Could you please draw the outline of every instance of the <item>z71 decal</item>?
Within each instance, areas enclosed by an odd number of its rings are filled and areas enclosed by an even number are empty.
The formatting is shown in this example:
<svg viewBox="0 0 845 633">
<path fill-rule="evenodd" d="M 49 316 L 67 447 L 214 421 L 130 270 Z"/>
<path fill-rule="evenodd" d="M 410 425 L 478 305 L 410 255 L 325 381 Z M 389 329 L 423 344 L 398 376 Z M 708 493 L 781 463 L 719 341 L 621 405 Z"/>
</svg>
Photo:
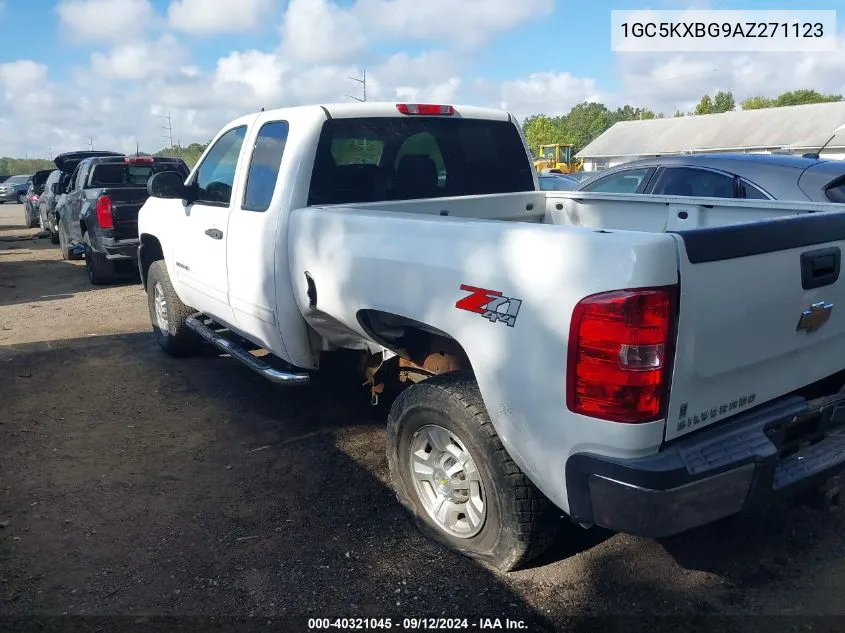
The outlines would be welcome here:
<svg viewBox="0 0 845 633">
<path fill-rule="evenodd" d="M 481 315 L 492 323 L 503 322 L 510 327 L 514 327 L 522 301 L 518 299 L 502 296 L 501 292 L 465 285 L 461 285 L 460 290 L 472 293 L 455 303 L 456 308 Z"/>
</svg>

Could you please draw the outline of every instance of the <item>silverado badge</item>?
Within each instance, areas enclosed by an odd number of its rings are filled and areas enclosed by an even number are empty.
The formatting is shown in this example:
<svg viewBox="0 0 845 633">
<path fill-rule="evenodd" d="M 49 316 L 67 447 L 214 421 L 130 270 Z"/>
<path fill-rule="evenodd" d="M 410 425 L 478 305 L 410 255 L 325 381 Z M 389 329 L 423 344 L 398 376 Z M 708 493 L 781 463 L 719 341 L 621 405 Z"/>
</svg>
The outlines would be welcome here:
<svg viewBox="0 0 845 633">
<path fill-rule="evenodd" d="M 809 333 L 817 330 L 825 324 L 830 317 L 833 308 L 833 304 L 822 301 L 811 305 L 809 309 L 803 312 L 796 328 L 796 331 L 804 330 Z"/>
</svg>

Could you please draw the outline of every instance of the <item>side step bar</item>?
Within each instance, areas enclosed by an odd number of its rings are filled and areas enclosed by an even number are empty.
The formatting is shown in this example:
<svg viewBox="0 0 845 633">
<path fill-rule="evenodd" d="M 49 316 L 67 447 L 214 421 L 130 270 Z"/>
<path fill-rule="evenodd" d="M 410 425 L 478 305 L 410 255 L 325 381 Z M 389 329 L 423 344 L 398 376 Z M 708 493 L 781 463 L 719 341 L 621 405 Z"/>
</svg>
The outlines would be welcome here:
<svg viewBox="0 0 845 633">
<path fill-rule="evenodd" d="M 289 386 L 303 386 L 310 383 L 310 375 L 306 373 L 299 373 L 287 372 L 276 369 L 256 357 L 247 350 L 214 331 L 202 322 L 203 315 L 197 313 L 186 318 L 186 325 L 205 340 L 264 377 L 274 383 Z"/>
</svg>

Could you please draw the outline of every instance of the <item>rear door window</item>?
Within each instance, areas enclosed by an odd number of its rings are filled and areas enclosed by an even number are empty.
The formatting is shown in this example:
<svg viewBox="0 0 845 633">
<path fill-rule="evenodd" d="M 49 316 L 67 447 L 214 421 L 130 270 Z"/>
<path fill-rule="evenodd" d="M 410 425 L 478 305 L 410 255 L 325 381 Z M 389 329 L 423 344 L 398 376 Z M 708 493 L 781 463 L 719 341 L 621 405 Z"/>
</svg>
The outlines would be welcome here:
<svg viewBox="0 0 845 633">
<path fill-rule="evenodd" d="M 669 167 L 662 169 L 651 192 L 658 195 L 670 195 L 703 197 L 734 198 L 734 179 L 731 175 L 704 169 L 684 167 Z"/>
<path fill-rule="evenodd" d="M 324 123 L 312 174 L 309 205 L 341 204 L 503 193 L 535 190 L 533 169 L 517 128 L 507 121 L 418 116 L 405 118 L 398 117 L 343 119 L 332 119 Z"/>
<path fill-rule="evenodd" d="M 263 124 L 257 135 L 250 162 L 242 206 L 244 210 L 264 212 L 269 208 L 275 188 L 288 135 L 289 125 L 287 121 L 274 121 Z"/>
</svg>

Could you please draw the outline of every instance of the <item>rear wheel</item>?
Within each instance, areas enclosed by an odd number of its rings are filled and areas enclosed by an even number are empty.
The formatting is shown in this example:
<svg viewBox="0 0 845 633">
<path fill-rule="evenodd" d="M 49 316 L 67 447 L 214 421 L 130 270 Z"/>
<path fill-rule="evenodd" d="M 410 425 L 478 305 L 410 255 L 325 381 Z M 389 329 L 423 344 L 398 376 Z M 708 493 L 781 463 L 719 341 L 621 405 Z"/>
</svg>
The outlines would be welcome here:
<svg viewBox="0 0 845 633">
<path fill-rule="evenodd" d="M 25 204 L 26 200 L 26 195 L 25 193 L 22 193 L 18 194 L 17 200 L 19 204 Z"/>
<path fill-rule="evenodd" d="M 91 242 L 90 236 L 87 232 L 83 237 L 86 246 L 85 261 L 86 272 L 90 282 L 95 285 L 103 285 L 113 281 L 115 273 L 113 262 L 107 259 L 105 255 L 94 251 Z"/>
<path fill-rule="evenodd" d="M 147 287 L 148 305 L 153 331 L 157 341 L 164 351 L 173 356 L 184 356 L 196 350 L 200 341 L 199 337 L 186 326 L 186 318 L 196 312 L 180 300 L 173 287 L 164 260 L 158 260 L 151 265 L 147 278 Z"/>
<path fill-rule="evenodd" d="M 394 402 L 388 418 L 388 464 L 398 500 L 412 515 L 422 533 L 456 550 L 506 572 L 521 567 L 550 547 L 558 530 L 561 513 L 542 495 L 507 454 L 486 412 L 477 386 L 471 374 L 455 373 L 435 377 L 405 389 Z"/>
</svg>

